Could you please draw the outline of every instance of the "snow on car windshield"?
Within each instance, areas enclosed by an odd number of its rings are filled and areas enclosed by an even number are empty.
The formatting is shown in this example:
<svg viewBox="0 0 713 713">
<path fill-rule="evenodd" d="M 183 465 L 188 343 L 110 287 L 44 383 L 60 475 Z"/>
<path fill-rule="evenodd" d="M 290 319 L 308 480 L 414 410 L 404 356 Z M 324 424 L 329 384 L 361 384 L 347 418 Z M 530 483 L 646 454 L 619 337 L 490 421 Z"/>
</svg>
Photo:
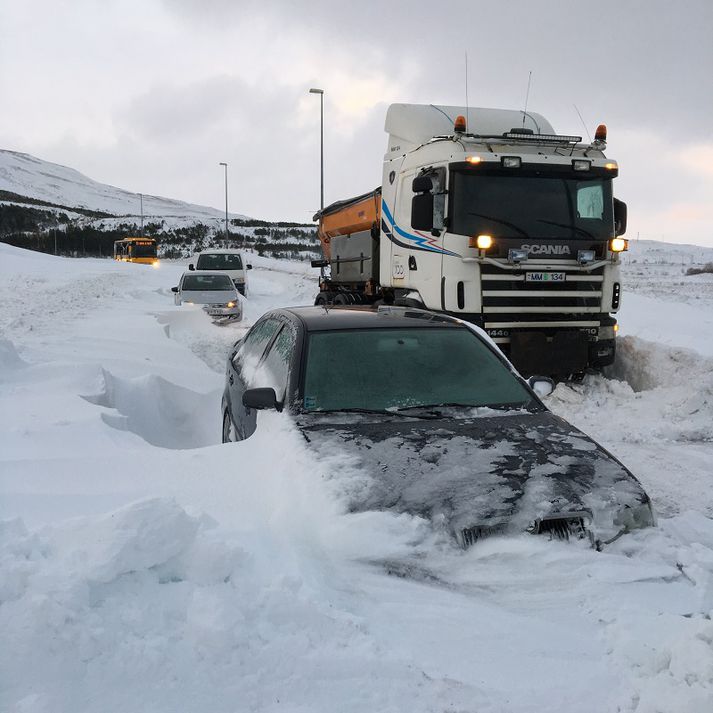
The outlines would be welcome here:
<svg viewBox="0 0 713 713">
<path fill-rule="evenodd" d="M 183 277 L 182 291 L 196 291 L 229 290 L 233 289 L 233 284 L 228 275 L 202 275 L 190 274 Z"/>
<path fill-rule="evenodd" d="M 304 388 L 304 408 L 308 410 L 325 410 L 357 408 L 378 409 L 456 404 L 470 406 L 504 406 L 523 407 L 532 402 L 528 392 L 499 359 L 470 330 L 453 328 L 407 328 L 319 332 L 310 334 Z"/>
</svg>

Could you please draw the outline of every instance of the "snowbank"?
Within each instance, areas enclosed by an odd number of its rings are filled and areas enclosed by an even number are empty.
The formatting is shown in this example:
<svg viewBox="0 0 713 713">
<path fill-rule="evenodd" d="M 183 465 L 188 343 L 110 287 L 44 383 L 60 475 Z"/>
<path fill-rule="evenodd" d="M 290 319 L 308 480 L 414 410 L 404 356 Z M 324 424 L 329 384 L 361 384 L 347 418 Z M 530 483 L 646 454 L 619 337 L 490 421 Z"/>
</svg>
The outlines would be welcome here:
<svg viewBox="0 0 713 713">
<path fill-rule="evenodd" d="M 86 711 L 477 711 L 481 713 L 589 710 L 646 713 L 696 713 L 713 709 L 713 527 L 710 491 L 710 364 L 707 358 L 633 334 L 623 339 L 615 378 L 596 377 L 577 387 L 559 387 L 550 401 L 553 408 L 602 440 L 641 477 L 663 515 L 659 527 L 622 538 L 603 553 L 538 537 L 492 538 L 462 552 L 421 519 L 386 512 L 346 513 L 344 482 L 359 480 L 353 464 L 338 454 L 315 454 L 282 414 L 261 412 L 258 432 L 245 443 L 220 445 L 220 393 L 226 355 L 248 325 L 271 307 L 312 301 L 316 279 L 301 266 L 256 260 L 244 324 L 217 328 L 201 311 L 174 307 L 170 291 L 184 267 L 165 263 L 159 270 L 98 260 L 66 260 L 0 247 L 0 677 L 4 710 L 56 713 Z M 684 303 L 678 319 L 682 335 L 698 327 Z"/>
</svg>

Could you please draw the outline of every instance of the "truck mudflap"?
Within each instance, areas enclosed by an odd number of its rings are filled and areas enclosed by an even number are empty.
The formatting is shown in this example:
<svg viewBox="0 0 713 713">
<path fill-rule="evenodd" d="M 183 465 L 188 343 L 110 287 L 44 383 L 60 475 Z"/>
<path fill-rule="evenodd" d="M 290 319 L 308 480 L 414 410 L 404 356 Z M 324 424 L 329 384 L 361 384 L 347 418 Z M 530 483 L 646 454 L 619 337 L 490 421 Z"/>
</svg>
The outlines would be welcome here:
<svg viewBox="0 0 713 713">
<path fill-rule="evenodd" d="M 547 375 L 561 378 L 574 374 L 582 373 L 588 368 L 590 343 L 587 333 L 577 330 L 565 330 L 556 332 L 551 338 L 542 332 L 528 331 L 518 331 L 511 334 L 509 359 L 523 376 L 538 375 Z"/>
</svg>

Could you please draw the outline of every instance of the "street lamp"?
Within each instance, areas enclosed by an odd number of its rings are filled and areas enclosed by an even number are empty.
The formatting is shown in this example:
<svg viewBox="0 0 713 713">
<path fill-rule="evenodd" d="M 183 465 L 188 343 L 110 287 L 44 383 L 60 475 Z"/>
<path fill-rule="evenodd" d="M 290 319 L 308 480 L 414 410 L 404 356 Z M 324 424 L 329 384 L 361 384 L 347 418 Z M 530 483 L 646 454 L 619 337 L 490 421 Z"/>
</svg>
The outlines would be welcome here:
<svg viewBox="0 0 713 713">
<path fill-rule="evenodd" d="M 324 209 L 324 127 L 324 90 L 317 88 L 310 88 L 309 93 L 320 95 L 320 210 Z"/>
<path fill-rule="evenodd" d="M 228 221 L 228 179 L 227 174 L 228 164 L 225 162 L 220 162 L 219 165 L 223 166 L 225 170 L 225 235 L 226 241 L 229 236 Z"/>
</svg>

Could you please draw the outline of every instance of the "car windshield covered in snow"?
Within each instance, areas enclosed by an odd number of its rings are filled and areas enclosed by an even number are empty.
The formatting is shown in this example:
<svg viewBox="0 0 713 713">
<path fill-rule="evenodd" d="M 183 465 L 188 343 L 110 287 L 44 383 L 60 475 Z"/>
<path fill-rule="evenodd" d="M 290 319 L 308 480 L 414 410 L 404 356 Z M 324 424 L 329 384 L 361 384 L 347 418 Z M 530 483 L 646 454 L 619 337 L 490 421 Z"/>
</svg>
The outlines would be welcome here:
<svg viewBox="0 0 713 713">
<path fill-rule="evenodd" d="M 220 274 L 212 275 L 188 274 L 184 276 L 181 291 L 220 291 L 233 290 L 234 286 L 229 276 Z"/>
<path fill-rule="evenodd" d="M 469 330 L 448 328 L 406 328 L 332 331 L 310 333 L 304 379 L 304 409 L 308 411 L 359 409 L 377 410 L 449 405 L 474 407 L 521 408 L 531 405 L 532 399 L 528 391 L 488 347 Z"/>
<path fill-rule="evenodd" d="M 240 254 L 218 253 L 206 253 L 198 255 L 197 266 L 197 270 L 242 270 L 243 266 Z"/>
</svg>

